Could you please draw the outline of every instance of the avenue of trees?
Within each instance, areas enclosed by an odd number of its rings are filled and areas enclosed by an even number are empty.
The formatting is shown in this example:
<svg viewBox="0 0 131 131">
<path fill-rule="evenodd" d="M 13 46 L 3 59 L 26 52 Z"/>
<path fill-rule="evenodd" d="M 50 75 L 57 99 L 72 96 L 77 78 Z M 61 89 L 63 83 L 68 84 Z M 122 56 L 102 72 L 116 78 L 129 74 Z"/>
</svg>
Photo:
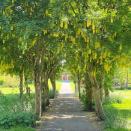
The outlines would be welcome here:
<svg viewBox="0 0 131 131">
<path fill-rule="evenodd" d="M 96 113 L 100 119 L 104 119 L 105 116 L 102 105 L 102 100 L 109 95 L 110 86 L 108 86 L 108 82 L 113 78 L 115 70 L 120 66 L 130 66 L 131 51 L 130 53 L 131 45 L 131 20 L 130 22 L 131 14 L 131 9 L 129 0 L 63 0 L 0 0 L 0 67 L 2 72 L 19 76 L 20 80 L 20 97 L 22 100 L 24 87 L 28 86 L 27 79 L 34 80 L 35 90 L 35 110 L 37 115 L 40 117 L 45 108 L 49 103 L 49 93 L 48 80 L 50 79 L 52 84 L 54 95 L 55 97 L 56 87 L 55 81 L 57 73 L 59 73 L 61 69 L 63 59 L 65 62 L 65 66 L 72 73 L 73 79 L 77 86 L 79 91 L 82 82 L 83 83 L 87 98 L 88 110 L 93 110 L 93 103 L 95 103 L 95 109 Z M 81 93 L 79 92 L 79 97 L 81 97 Z"/>
</svg>

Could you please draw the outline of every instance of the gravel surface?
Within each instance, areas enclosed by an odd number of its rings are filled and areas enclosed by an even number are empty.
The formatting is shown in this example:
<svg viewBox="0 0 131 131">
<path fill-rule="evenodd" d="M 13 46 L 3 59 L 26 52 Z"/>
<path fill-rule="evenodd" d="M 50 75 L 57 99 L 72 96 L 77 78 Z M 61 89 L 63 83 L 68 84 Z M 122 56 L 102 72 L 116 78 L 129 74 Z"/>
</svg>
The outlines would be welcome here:
<svg viewBox="0 0 131 131">
<path fill-rule="evenodd" d="M 37 131 L 100 131 L 88 118 L 88 114 L 86 112 L 82 111 L 81 103 L 79 101 L 73 94 L 69 94 L 67 95 L 61 94 L 53 101 L 49 110 L 44 114 L 43 115 L 41 125 Z"/>
</svg>

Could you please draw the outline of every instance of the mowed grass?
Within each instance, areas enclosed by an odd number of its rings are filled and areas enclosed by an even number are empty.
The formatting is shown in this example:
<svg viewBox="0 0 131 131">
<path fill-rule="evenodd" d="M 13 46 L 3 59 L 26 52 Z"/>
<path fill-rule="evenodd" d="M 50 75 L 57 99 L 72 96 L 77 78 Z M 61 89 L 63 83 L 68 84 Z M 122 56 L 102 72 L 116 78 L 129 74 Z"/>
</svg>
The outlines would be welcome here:
<svg viewBox="0 0 131 131">
<path fill-rule="evenodd" d="M 113 104 L 113 108 L 114 107 L 120 110 L 126 109 L 127 110 L 131 110 L 131 90 L 117 90 L 113 93 L 111 94 L 114 96 L 118 96 L 122 98 L 122 103 L 118 104 L 117 102 L 117 104 Z"/>
<path fill-rule="evenodd" d="M 0 87 L 0 92 L 3 94 L 18 94 L 19 92 L 19 88 L 17 87 Z"/>
<path fill-rule="evenodd" d="M 18 94 L 19 92 L 19 87 L 10 87 L 0 86 L 0 91 L 1 93 L 6 95 L 7 94 Z M 33 92 L 34 94 L 35 90 L 33 84 L 30 84 L 29 86 L 32 94 Z M 26 91 L 24 87 L 24 89 L 24 94 Z"/>
<path fill-rule="evenodd" d="M 106 112 L 107 116 L 107 118 L 105 122 L 106 127 L 106 131 L 131 131 L 131 90 L 116 90 L 112 93 L 111 94 L 111 98 L 117 99 L 116 100 L 116 102 L 114 102 L 104 105 L 104 108 Z"/>
</svg>

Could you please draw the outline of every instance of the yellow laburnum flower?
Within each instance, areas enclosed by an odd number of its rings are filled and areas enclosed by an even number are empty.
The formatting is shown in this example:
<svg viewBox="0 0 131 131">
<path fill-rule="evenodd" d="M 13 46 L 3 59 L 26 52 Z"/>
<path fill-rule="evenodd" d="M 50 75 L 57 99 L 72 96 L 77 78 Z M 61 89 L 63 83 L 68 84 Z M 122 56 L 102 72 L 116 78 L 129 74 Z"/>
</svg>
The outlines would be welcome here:
<svg viewBox="0 0 131 131">
<path fill-rule="evenodd" d="M 44 35 L 47 34 L 48 30 L 43 30 Z"/>
<path fill-rule="evenodd" d="M 92 24 L 92 29 L 94 35 L 95 32 L 95 26 L 96 25 Z"/>
<path fill-rule="evenodd" d="M 97 58 L 97 54 L 95 52 L 92 54 L 92 58 L 93 60 Z"/>
<path fill-rule="evenodd" d="M 58 37 L 60 35 L 57 33 L 53 33 L 54 38 L 55 37 Z"/>
<path fill-rule="evenodd" d="M 62 20 L 60 23 L 60 27 L 63 28 L 64 24 Z"/>
<path fill-rule="evenodd" d="M 46 17 L 47 16 L 48 16 L 49 13 L 47 9 L 45 12 Z"/>
<path fill-rule="evenodd" d="M 75 39 L 76 38 L 72 37 L 71 38 L 72 43 L 75 43 Z"/>
<path fill-rule="evenodd" d="M 97 49 L 101 47 L 100 43 L 98 42 L 96 42 L 95 45 L 95 49 Z"/>
<path fill-rule="evenodd" d="M 88 54 L 91 54 L 91 49 L 89 49 Z"/>
<path fill-rule="evenodd" d="M 107 56 L 107 52 L 104 52 L 102 55 L 103 58 L 106 58 Z"/>
<path fill-rule="evenodd" d="M 111 66 L 107 63 L 105 64 L 104 65 L 104 70 L 108 73 L 110 70 Z"/>
<path fill-rule="evenodd" d="M 64 29 L 67 29 L 68 28 L 68 24 L 66 20 L 64 23 Z"/>
<path fill-rule="evenodd" d="M 79 27 L 76 33 L 76 34 L 78 37 L 81 33 L 81 29 Z"/>
<path fill-rule="evenodd" d="M 95 77 L 96 75 L 96 71 L 92 71 L 91 74 L 91 76 Z"/>
<path fill-rule="evenodd" d="M 36 43 L 37 39 L 38 38 L 34 38 L 34 40 L 32 42 L 33 45 Z"/>
<path fill-rule="evenodd" d="M 11 29 L 11 31 L 13 31 L 13 30 L 14 29 L 12 25 L 10 29 Z"/>
<path fill-rule="evenodd" d="M 89 27 L 91 26 L 91 20 L 87 20 L 86 24 L 88 28 Z"/>
</svg>

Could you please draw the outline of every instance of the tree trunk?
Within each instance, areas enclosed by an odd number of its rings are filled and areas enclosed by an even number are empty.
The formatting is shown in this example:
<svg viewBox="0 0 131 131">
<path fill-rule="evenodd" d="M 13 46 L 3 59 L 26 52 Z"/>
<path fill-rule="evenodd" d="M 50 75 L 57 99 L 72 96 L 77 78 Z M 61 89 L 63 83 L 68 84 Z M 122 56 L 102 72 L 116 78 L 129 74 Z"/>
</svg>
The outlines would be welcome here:
<svg viewBox="0 0 131 131">
<path fill-rule="evenodd" d="M 77 78 L 78 76 L 77 82 L 78 88 L 79 98 L 81 98 L 81 92 L 80 88 L 81 84 L 80 86 L 81 79 L 80 81 L 80 76 L 78 74 Z"/>
<path fill-rule="evenodd" d="M 20 92 L 20 98 L 22 98 L 24 90 L 23 87 L 24 75 L 24 73 L 23 68 L 20 72 L 19 76 L 20 80 L 19 90 Z"/>
<path fill-rule="evenodd" d="M 90 88 L 86 89 L 86 93 L 88 101 L 87 99 L 88 103 L 87 104 L 88 106 L 87 107 L 88 111 L 93 111 L 93 93 L 92 95 L 93 91 L 92 93 L 92 87 L 88 87 Z"/>
<path fill-rule="evenodd" d="M 108 88 L 104 88 L 105 96 L 106 97 L 104 98 L 109 97 L 109 89 Z"/>
<path fill-rule="evenodd" d="M 128 71 L 127 69 L 127 73 L 126 82 L 126 90 L 128 87 Z"/>
<path fill-rule="evenodd" d="M 46 107 L 46 100 L 45 91 L 44 87 L 45 87 L 43 80 L 42 82 L 42 88 L 41 92 L 42 104 L 41 102 L 42 106 L 41 104 L 42 108 L 42 112 L 45 111 Z"/>
<path fill-rule="evenodd" d="M 26 93 L 29 97 L 30 96 L 31 90 L 29 86 L 28 85 L 28 80 L 26 76 L 25 77 L 25 85 Z"/>
<path fill-rule="evenodd" d="M 49 104 L 49 92 L 48 81 L 48 77 L 44 75 L 42 82 L 42 111 L 45 111 L 47 105 L 48 107 Z"/>
<path fill-rule="evenodd" d="M 48 106 L 50 102 L 49 101 L 49 90 L 48 81 L 48 77 L 45 81 L 45 85 L 46 97 L 46 106 Z"/>
<path fill-rule="evenodd" d="M 100 91 L 101 102 L 102 100 L 103 102 L 103 88 L 101 86 Z"/>
<path fill-rule="evenodd" d="M 74 81 L 75 89 L 75 94 L 79 93 L 78 92 L 77 85 L 77 83 L 74 79 L 73 83 Z"/>
<path fill-rule="evenodd" d="M 88 74 L 85 74 L 85 87 L 87 99 L 88 104 L 87 102 L 87 107 L 88 111 L 93 111 L 93 92 L 90 80 Z"/>
<path fill-rule="evenodd" d="M 101 90 L 99 85 L 94 75 L 93 80 L 93 93 L 95 104 L 95 110 L 98 116 L 101 120 L 104 120 L 105 118 L 105 116 L 102 104 L 101 98 L 101 94 L 100 91 L 101 93 L 100 89 Z"/>
<path fill-rule="evenodd" d="M 41 65 L 41 61 L 40 58 L 37 58 L 35 62 L 34 75 L 35 90 L 35 112 L 38 117 L 41 117 L 42 113 L 41 105 L 42 101 L 41 96 L 41 67 L 40 69 Z"/>
<path fill-rule="evenodd" d="M 56 86 L 55 75 L 53 73 L 50 77 L 51 85 L 52 83 L 53 93 L 53 99 L 55 97 L 56 93 Z"/>
<path fill-rule="evenodd" d="M 104 120 L 105 119 L 105 115 L 103 109 L 101 98 L 100 93 L 100 89 L 98 88 L 93 87 L 93 91 L 95 103 L 95 110 L 98 116 L 101 120 Z"/>
</svg>

